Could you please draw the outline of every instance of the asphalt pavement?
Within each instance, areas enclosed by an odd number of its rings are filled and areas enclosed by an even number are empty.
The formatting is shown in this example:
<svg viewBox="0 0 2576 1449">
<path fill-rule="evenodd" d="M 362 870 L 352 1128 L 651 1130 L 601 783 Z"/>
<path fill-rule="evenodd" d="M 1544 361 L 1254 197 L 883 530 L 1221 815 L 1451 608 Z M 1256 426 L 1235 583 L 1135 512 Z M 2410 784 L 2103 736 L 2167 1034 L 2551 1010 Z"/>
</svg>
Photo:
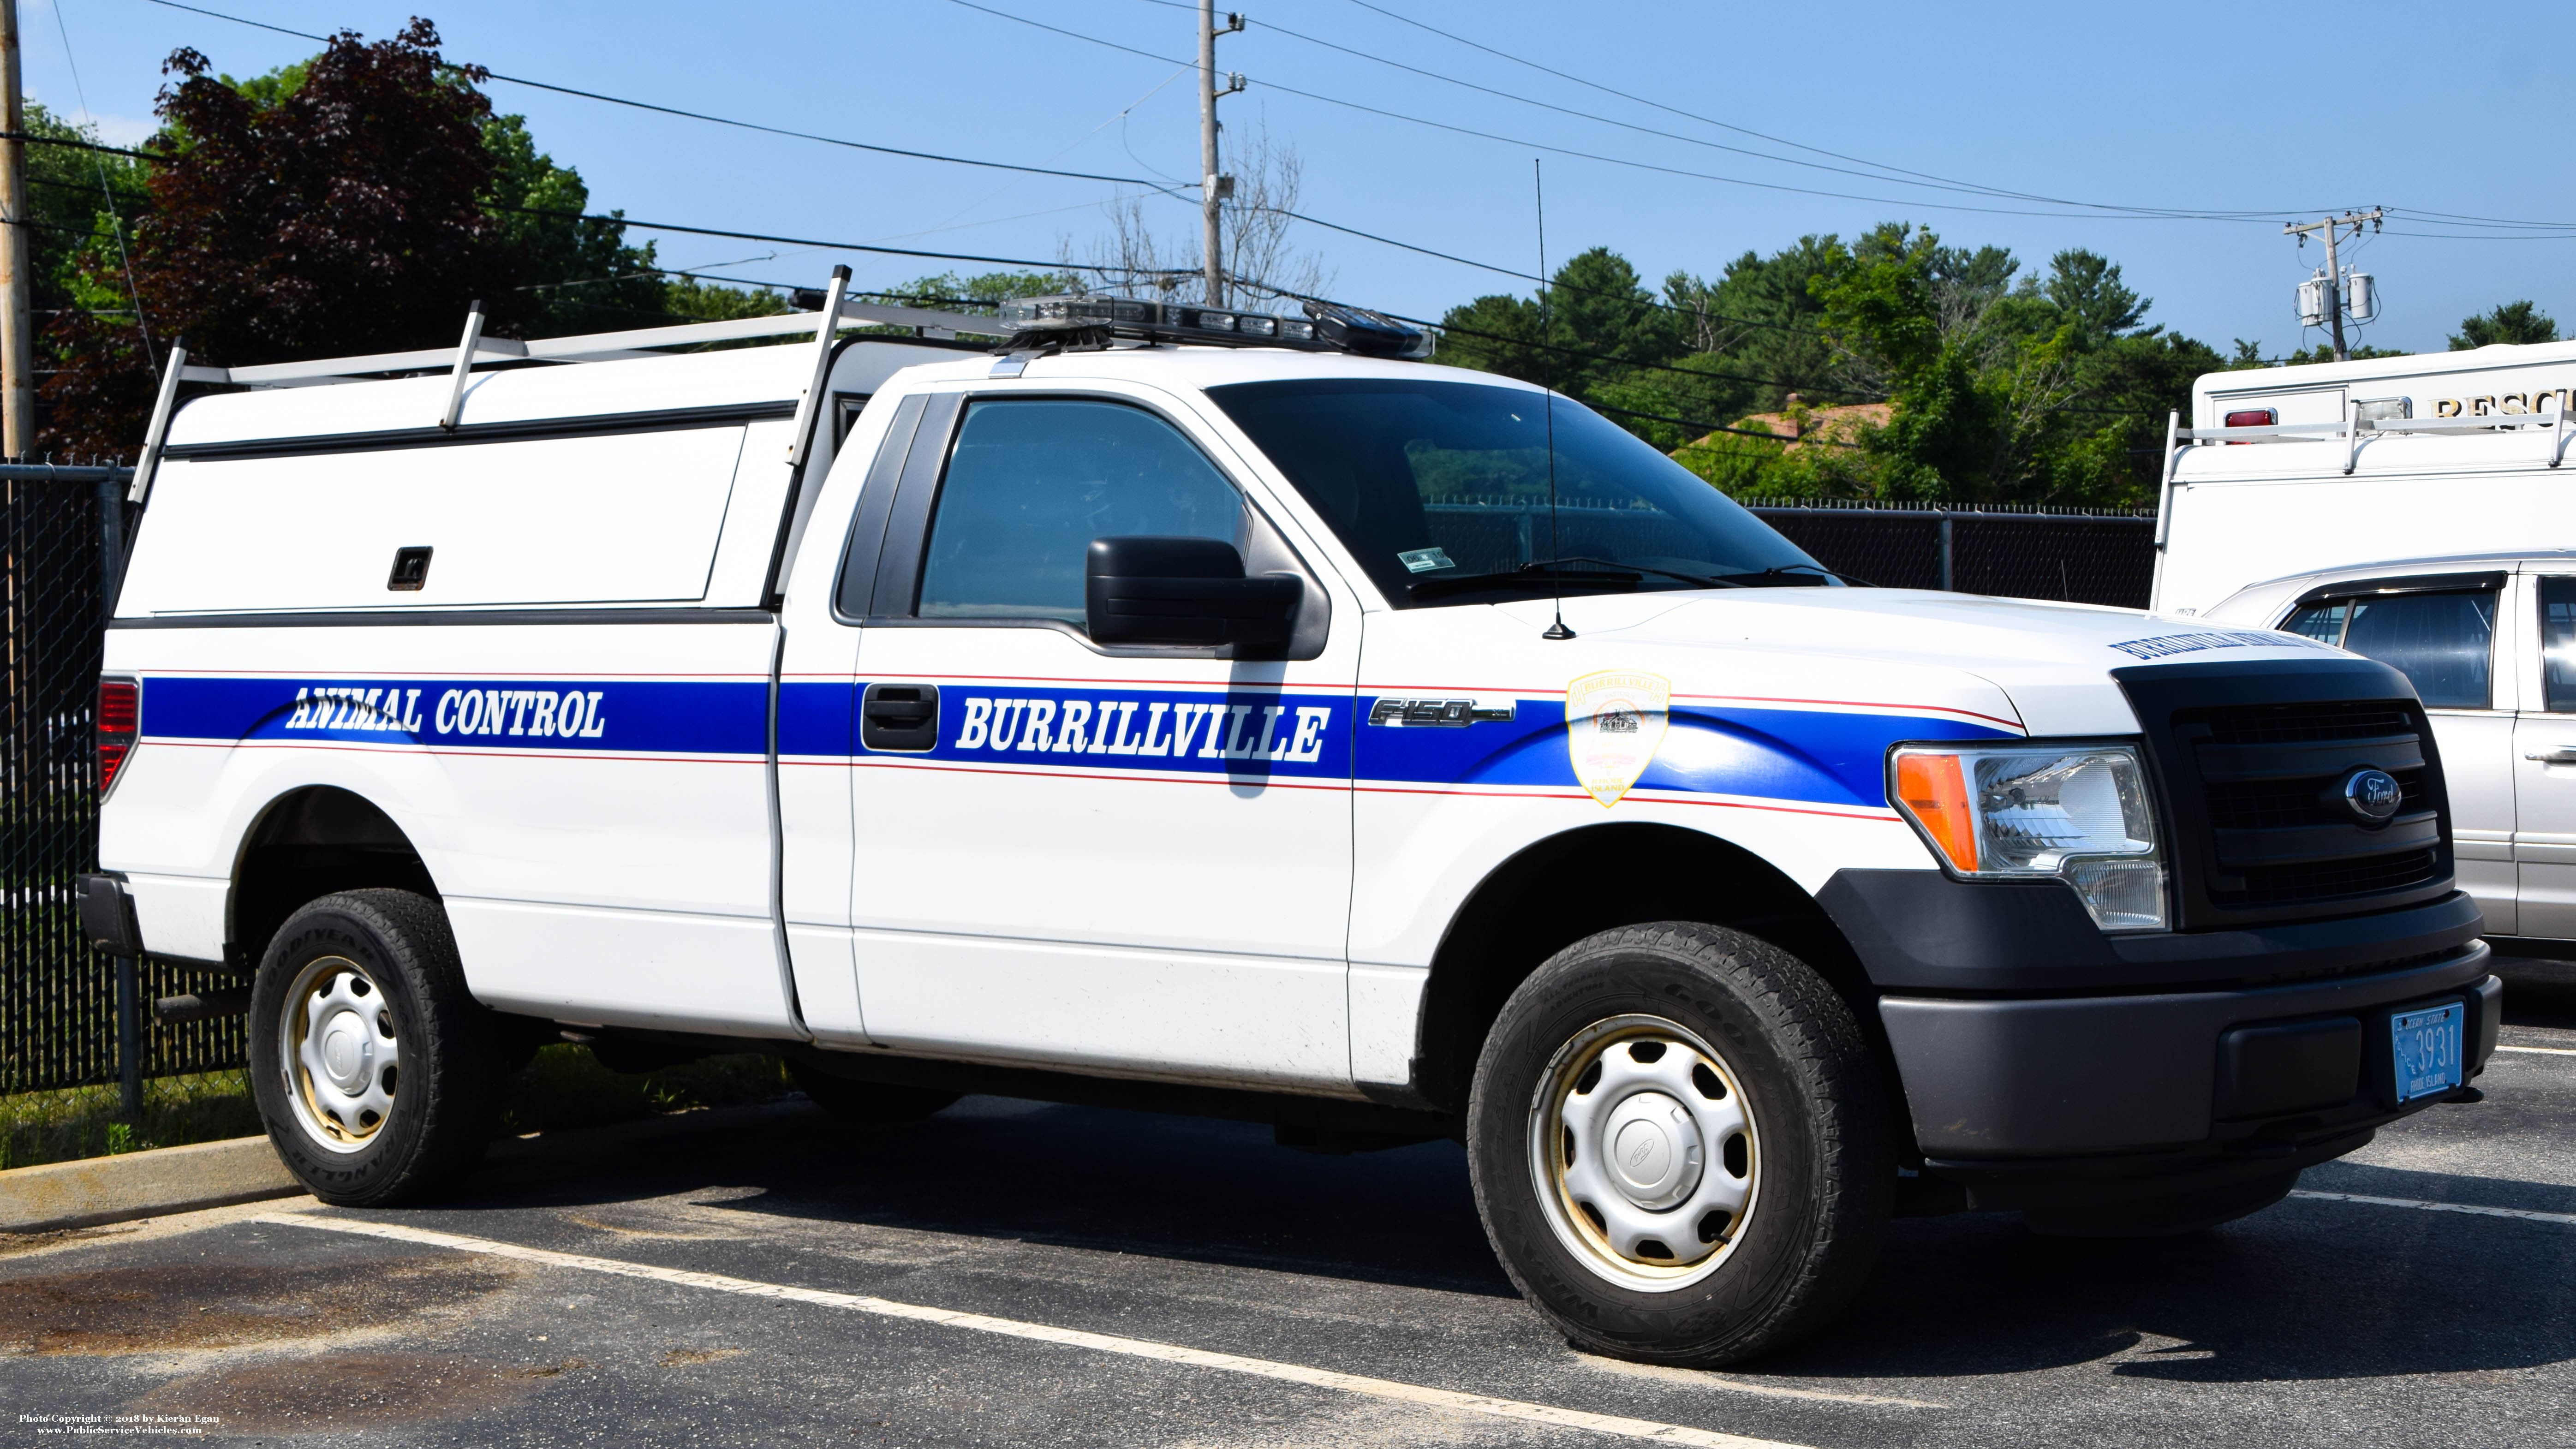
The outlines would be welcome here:
<svg viewBox="0 0 2576 1449">
<path fill-rule="evenodd" d="M 2476 1105 L 2438 1107 L 2385 1130 L 2369 1149 L 2306 1174 L 2299 1195 L 2251 1219 L 2175 1240 L 2088 1243 L 2035 1238 L 2005 1214 L 1899 1222 L 1871 1286 L 1838 1326 L 1799 1348 L 1723 1374 L 1642 1368 L 1575 1354 L 1519 1301 L 1485 1246 L 1454 1145 L 1324 1158 L 1277 1149 L 1263 1127 L 977 1098 L 903 1129 L 851 1129 L 804 1103 L 686 1117 L 592 1139 L 577 1153 L 513 1143 L 457 1199 L 419 1211 L 344 1212 L 294 1200 L 0 1244 L 0 1432 L 26 1439 L 186 1435 L 217 1443 L 1172 1446 L 1782 1444 L 1811 1446 L 2576 1443 L 2576 970 L 2536 967 L 2509 976 L 2505 1038 Z"/>
</svg>

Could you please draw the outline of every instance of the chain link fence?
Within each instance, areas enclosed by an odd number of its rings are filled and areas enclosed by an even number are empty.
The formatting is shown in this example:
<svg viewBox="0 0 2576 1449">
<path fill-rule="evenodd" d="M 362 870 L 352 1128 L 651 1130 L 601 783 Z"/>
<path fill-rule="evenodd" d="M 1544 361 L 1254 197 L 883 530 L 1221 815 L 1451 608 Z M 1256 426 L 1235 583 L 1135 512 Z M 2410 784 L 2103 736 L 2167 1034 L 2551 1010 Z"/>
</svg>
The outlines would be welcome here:
<svg viewBox="0 0 2576 1449">
<path fill-rule="evenodd" d="M 149 1009 L 153 999 L 239 984 L 217 973 L 146 958 L 127 969 L 88 950 L 80 931 L 72 886 L 97 860 L 97 772 L 94 713 L 108 591 L 126 533 L 123 469 L 0 465 L 0 1096 L 121 1082 L 131 1089 L 144 1078 L 231 1068 L 245 1058 L 241 1018 L 155 1025 Z"/>
<path fill-rule="evenodd" d="M 1748 504 L 1752 511 L 1830 569 L 1884 587 L 1956 590 L 1967 593 L 2145 608 L 2153 580 L 2155 519 L 2152 510 L 2054 510 L 1909 508 L 1821 502 L 1795 505 Z"/>
</svg>

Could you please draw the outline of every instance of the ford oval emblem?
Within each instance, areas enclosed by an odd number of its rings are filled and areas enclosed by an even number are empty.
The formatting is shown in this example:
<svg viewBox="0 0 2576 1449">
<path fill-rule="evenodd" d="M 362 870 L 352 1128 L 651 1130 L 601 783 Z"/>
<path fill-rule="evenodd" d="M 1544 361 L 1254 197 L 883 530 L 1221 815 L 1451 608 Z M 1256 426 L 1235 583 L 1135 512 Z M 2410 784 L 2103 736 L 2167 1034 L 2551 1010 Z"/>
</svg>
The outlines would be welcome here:
<svg viewBox="0 0 2576 1449">
<path fill-rule="evenodd" d="M 2364 767 L 2352 771 L 2343 780 L 2340 793 L 2342 802 L 2356 820 L 2365 825 L 2384 825 L 2397 813 L 2402 803 L 2403 789 L 2399 782 L 2386 771 L 2371 767 Z"/>
</svg>

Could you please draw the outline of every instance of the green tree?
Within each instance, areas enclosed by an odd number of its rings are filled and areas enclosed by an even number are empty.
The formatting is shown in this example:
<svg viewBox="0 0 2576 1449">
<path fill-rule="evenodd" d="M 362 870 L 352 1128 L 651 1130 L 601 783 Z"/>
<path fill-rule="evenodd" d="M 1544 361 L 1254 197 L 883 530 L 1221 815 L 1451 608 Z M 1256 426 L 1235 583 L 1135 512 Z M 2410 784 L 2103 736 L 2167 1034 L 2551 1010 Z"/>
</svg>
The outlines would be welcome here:
<svg viewBox="0 0 2576 1449">
<path fill-rule="evenodd" d="M 2467 350 L 2489 345 L 2546 343 L 2559 340 L 2558 329 L 2553 319 L 2538 310 L 2534 302 L 2524 299 L 2501 304 L 2485 313 L 2464 318 L 2459 333 L 2448 338 L 2450 350 Z"/>
<path fill-rule="evenodd" d="M 668 274 L 661 281 L 657 304 L 666 321 L 713 321 L 782 314 L 793 309 L 788 298 L 774 290 L 707 282 L 687 274 Z"/>
<path fill-rule="evenodd" d="M 872 295 L 903 304 L 939 307 L 950 310 L 971 309 L 997 309 L 1001 301 L 1017 298 L 1084 292 L 1088 290 L 1080 277 L 1071 272 L 1023 271 L 992 271 L 970 275 L 952 271 L 920 277 Z"/>
<path fill-rule="evenodd" d="M 482 300 L 494 336 L 543 336 L 785 312 L 790 303 L 775 292 L 708 283 L 659 269 L 652 245 L 628 246 L 618 215 L 594 216 L 582 177 L 539 150 L 522 117 L 493 115 L 476 67 L 448 63 L 429 22 L 416 20 L 397 36 L 371 44 L 342 31 L 315 57 L 243 81 L 219 74 L 193 49 L 173 52 L 157 108 L 163 124 L 147 162 L 39 145 L 30 168 L 39 230 L 36 305 L 47 313 L 52 374 L 40 393 L 40 443 L 61 452 L 130 450 L 153 393 L 154 357 L 143 345 L 147 325 L 156 348 L 184 333 L 198 356 L 227 365 L 434 346 L 452 341 L 468 301 Z M 33 107 L 35 134 L 87 140 Z"/>
<path fill-rule="evenodd" d="M 137 220 L 129 249 L 132 284 L 157 335 L 184 332 L 203 354 L 232 366 L 326 353 L 394 351 L 453 335 L 465 301 L 485 298 L 499 335 L 522 329 L 534 310 L 514 288 L 519 273 L 502 228 L 479 203 L 495 168 L 480 139 L 490 106 L 473 86 L 481 73 L 445 64 L 434 28 L 416 19 L 399 36 L 370 45 L 344 31 L 306 65 L 298 84 L 243 90 L 211 75 L 207 58 L 189 48 L 173 52 L 164 70 L 181 79 L 161 92 L 157 107 L 170 131 L 148 182 L 153 204 Z M 131 445 L 152 392 L 153 366 L 136 336 L 75 310 L 55 319 L 56 372 L 44 387 L 46 444 L 66 451 L 111 452 Z M 114 293 L 94 248 L 83 271 L 96 290 Z"/>
<path fill-rule="evenodd" d="M 1776 485 L 1929 500 L 2082 504 L 2130 502 L 2146 495 L 2148 482 L 2132 459 L 2149 450 L 2167 412 L 2187 398 L 2192 378 L 2223 365 L 2215 350 L 2144 323 L 2150 303 L 2124 284 L 2118 265 L 2085 250 L 2060 251 L 2043 271 L 2026 273 L 2000 248 L 1953 249 L 1928 232 L 1891 223 L 1838 251 L 1811 286 L 1825 306 L 1825 330 L 1850 360 L 1848 376 L 1881 383 L 1892 406 L 1887 424 L 1866 434 L 1857 455 L 1832 464 L 1814 447 L 1784 461 Z"/>
<path fill-rule="evenodd" d="M 30 211 L 31 303 L 40 328 L 70 310 L 86 312 L 104 326 L 127 330 L 136 326 L 132 295 L 124 285 L 121 245 L 136 213 L 149 202 L 144 161 L 67 144 L 26 146 Z M 26 106 L 26 133 L 60 142 L 100 144 L 95 127 L 69 125 L 36 101 Z M 84 284 L 84 267 L 94 263 L 99 276 L 95 284 Z"/>
<path fill-rule="evenodd" d="M 1682 334 L 1624 256 L 1596 246 L 1563 264 L 1534 301 L 1499 295 L 1481 297 L 1445 315 L 1447 361 L 1501 372 L 1553 387 L 1576 399 L 1590 401 L 1600 389 L 1625 383 L 1635 370 L 1668 362 L 1682 352 Z"/>
<path fill-rule="evenodd" d="M 557 336 L 646 326 L 688 315 L 672 305 L 652 245 L 627 246 L 622 221 L 589 217 L 589 188 L 578 173 L 539 151 L 521 115 L 499 115 L 484 120 L 479 139 L 493 166 L 477 202 L 495 221 L 531 309 L 525 325 L 529 336 Z"/>
</svg>

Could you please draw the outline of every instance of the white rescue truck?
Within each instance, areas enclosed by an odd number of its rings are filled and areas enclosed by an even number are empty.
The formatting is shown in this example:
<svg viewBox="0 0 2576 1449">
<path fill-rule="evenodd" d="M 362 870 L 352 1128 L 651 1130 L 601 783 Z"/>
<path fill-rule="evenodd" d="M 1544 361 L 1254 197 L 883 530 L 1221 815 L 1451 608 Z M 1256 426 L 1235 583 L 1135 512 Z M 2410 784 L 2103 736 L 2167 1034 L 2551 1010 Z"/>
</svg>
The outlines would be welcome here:
<svg viewBox="0 0 2576 1449">
<path fill-rule="evenodd" d="M 2240 627 L 2287 629 L 2390 664 L 2407 674 L 2426 710 L 2444 762 L 2459 883 L 2482 907 L 2487 938 L 2508 954 L 2576 957 L 2576 514 L 2570 398 L 2576 395 L 2576 342 L 2204 375 L 2195 389 L 2193 427 L 2174 430 L 2155 606 Z"/>
<path fill-rule="evenodd" d="M 326 1201 L 381 1206 L 428 1194 L 481 1151 L 505 1077 L 535 1044 L 569 1035 L 622 1064 L 709 1050 L 775 1049 L 822 1105 L 874 1121 L 928 1115 L 968 1090 L 1269 1120 L 1284 1143 L 1330 1151 L 1456 1136 L 1496 1250 L 1531 1302 L 1587 1349 L 1673 1363 L 1722 1363 L 1816 1327 L 1858 1290 L 1892 1213 L 2012 1208 L 2044 1232 L 2169 1233 L 2255 1211 L 2398 1116 L 2474 1094 L 2499 1011 L 2476 906 L 2454 888 L 2444 779 L 2403 674 L 2303 637 L 2097 608 L 1848 587 L 1738 506 L 1597 414 L 1532 386 L 1419 362 L 1429 339 L 1370 314 L 1316 305 L 1301 319 L 1075 297 L 1012 304 L 1007 349 L 839 333 L 832 318 L 972 330 L 976 320 L 843 307 L 837 281 L 822 314 L 579 339 L 183 375 L 233 387 L 160 412 L 136 485 L 149 497 L 105 652 L 103 863 L 83 897 L 94 943 L 249 973 L 254 1085 L 280 1154 Z M 797 329 L 812 345 L 655 353 Z"/>
</svg>

